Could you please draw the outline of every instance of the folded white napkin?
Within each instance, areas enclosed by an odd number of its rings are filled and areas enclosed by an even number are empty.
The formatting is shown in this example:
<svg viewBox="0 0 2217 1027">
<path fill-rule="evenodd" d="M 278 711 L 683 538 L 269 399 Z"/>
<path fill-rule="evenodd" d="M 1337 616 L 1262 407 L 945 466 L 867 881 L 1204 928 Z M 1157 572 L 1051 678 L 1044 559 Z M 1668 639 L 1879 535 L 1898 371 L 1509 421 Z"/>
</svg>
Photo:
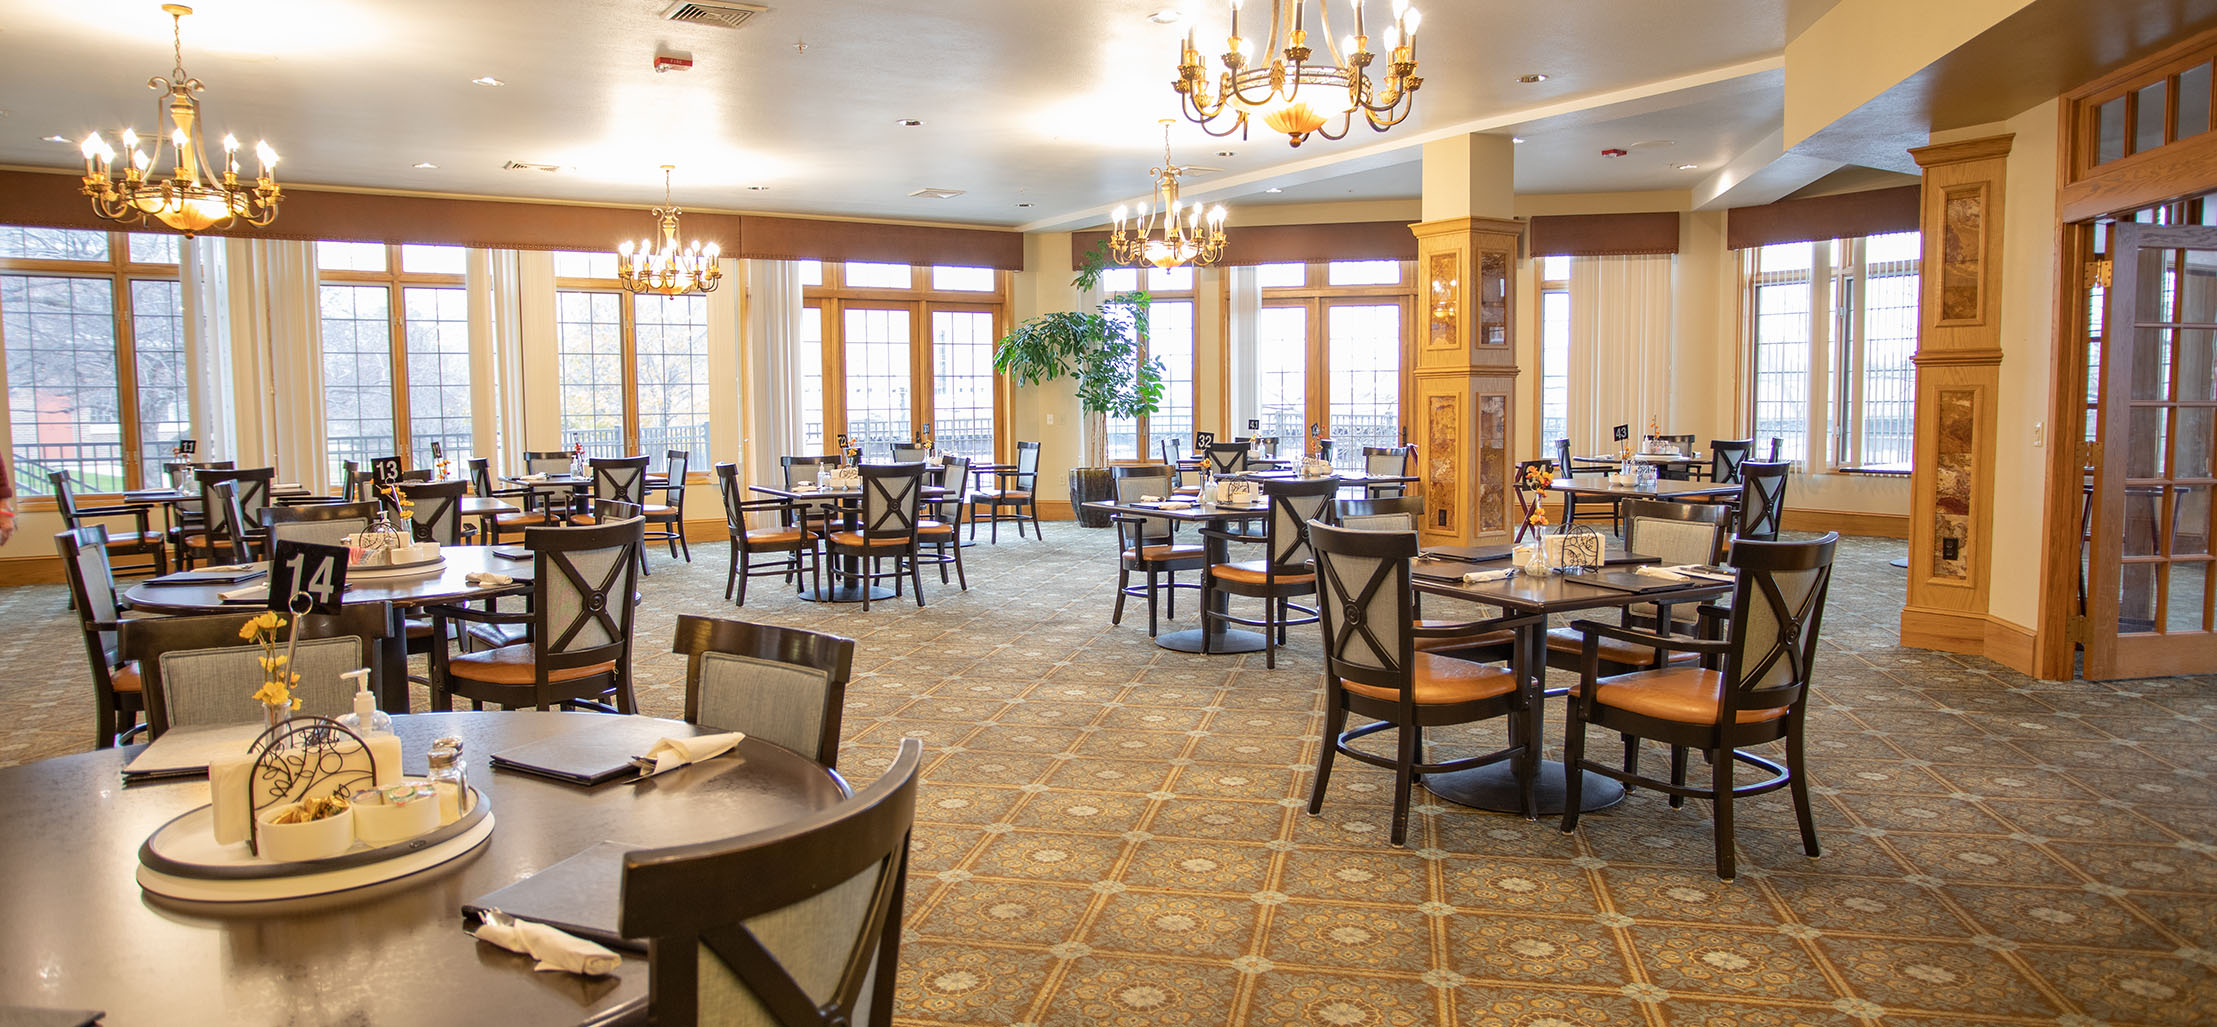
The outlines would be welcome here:
<svg viewBox="0 0 2217 1027">
<path fill-rule="evenodd" d="M 1512 576 L 1515 572 L 1513 568 L 1502 568 L 1502 569 L 1468 572 L 1461 577 L 1463 582 L 1472 584 L 1504 580 Z"/>
<path fill-rule="evenodd" d="M 220 592 L 219 597 L 225 601 L 264 599 L 268 597 L 268 584 L 255 584 L 232 590 Z"/>
<path fill-rule="evenodd" d="M 299 490 L 301 487 L 299 483 L 273 483 L 270 488 L 277 491 L 292 491 Z"/>
<path fill-rule="evenodd" d="M 606 947 L 541 923 L 518 920 L 493 910 L 472 933 L 474 937 L 517 953 L 526 954 L 537 960 L 535 971 L 560 971 L 590 975 L 605 975 L 613 972 L 621 965 L 621 957 Z"/>
<path fill-rule="evenodd" d="M 530 482 L 538 482 L 547 480 L 549 475 L 543 472 L 521 475 L 518 480 Z"/>
<path fill-rule="evenodd" d="M 649 776 L 717 757 L 730 750 L 746 736 L 742 731 L 681 738 L 666 737 L 655 742 L 646 755 L 636 759 Z"/>
<path fill-rule="evenodd" d="M 1671 568 L 1647 565 L 1635 567 L 1634 573 L 1638 575 L 1655 578 L 1667 581 L 1685 581 L 1692 580 L 1690 576 Z"/>
<path fill-rule="evenodd" d="M 491 572 L 480 572 L 466 574 L 466 583 L 478 586 L 499 586 L 513 584 L 515 580 L 512 576 Z"/>
<path fill-rule="evenodd" d="M 1143 495 L 1139 498 L 1139 502 L 1146 503 L 1160 502 L 1162 497 L 1154 495 Z"/>
<path fill-rule="evenodd" d="M 216 565 L 199 568 L 205 571 L 222 573 L 246 571 L 256 568 L 260 564 L 250 563 L 242 564 Z"/>
<path fill-rule="evenodd" d="M 1164 510 L 1180 510 L 1191 509 L 1195 504 L 1183 501 L 1166 501 L 1158 504 L 1157 508 Z"/>
</svg>

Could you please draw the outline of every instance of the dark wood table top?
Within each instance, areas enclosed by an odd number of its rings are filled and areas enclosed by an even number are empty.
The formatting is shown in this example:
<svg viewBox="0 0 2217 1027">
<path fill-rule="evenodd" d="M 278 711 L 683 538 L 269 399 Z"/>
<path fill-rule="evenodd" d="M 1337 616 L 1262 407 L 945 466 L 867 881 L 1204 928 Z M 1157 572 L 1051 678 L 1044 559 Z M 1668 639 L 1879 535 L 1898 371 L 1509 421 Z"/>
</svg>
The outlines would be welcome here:
<svg viewBox="0 0 2217 1027">
<path fill-rule="evenodd" d="M 0 897 L 0 1000 L 12 1005 L 106 1010 L 108 1027 L 158 1025 L 573 1023 L 645 995 L 647 962 L 628 952 L 618 973 L 598 978 L 532 971 L 532 960 L 473 940 L 462 931 L 460 906 L 607 839 L 654 846 L 707 841 L 774 826 L 840 802 L 846 786 L 834 773 L 793 752 L 748 737 L 728 756 L 635 785 L 616 783 L 589 790 L 488 768 L 488 753 L 568 731 L 619 731 L 639 737 L 640 752 L 657 737 L 704 733 L 682 722 L 587 713 L 517 711 L 414 714 L 394 717 L 407 754 L 403 769 L 420 776 L 432 738 L 462 736 L 469 779 L 489 800 L 497 824 L 486 844 L 448 864 L 382 885 L 313 898 L 241 906 L 180 903 L 143 894 L 135 879 L 140 844 L 155 828 L 209 800 L 204 778 L 121 785 L 120 771 L 140 747 L 95 751 L 0 770 L 0 862 L 11 878 Z"/>
<path fill-rule="evenodd" d="M 1339 473 L 1335 475 L 1345 487 L 1362 487 L 1372 485 L 1407 484 L 1417 482 L 1419 478 L 1413 475 L 1374 475 L 1359 473 Z M 1301 478 L 1298 472 L 1290 470 L 1264 470 L 1227 474 L 1219 477 L 1235 480 L 1265 481 L 1314 480 Z"/>
<path fill-rule="evenodd" d="M 1518 612 L 1554 614 L 1589 609 L 1617 608 L 1643 602 L 1670 604 L 1689 602 L 1724 594 L 1734 586 L 1726 582 L 1689 583 L 1681 587 L 1634 593 L 1583 582 L 1576 573 L 1561 573 L 1540 578 L 1520 573 L 1501 580 L 1473 583 L 1436 581 L 1414 576 L 1413 585 L 1420 592 L 1462 599 Z"/>
<path fill-rule="evenodd" d="M 1251 520 L 1267 516 L 1270 511 L 1268 505 L 1220 507 L 1212 503 L 1195 505 L 1182 509 L 1162 509 L 1158 507 L 1109 501 L 1094 501 L 1083 504 L 1088 508 L 1134 517 L 1157 517 L 1190 522 L 1214 522 L 1234 519 Z"/>
<path fill-rule="evenodd" d="M 1701 481 L 1660 480 L 1651 487 L 1642 488 L 1610 484 L 1605 473 L 1557 477 L 1549 487 L 1555 491 L 1578 494 L 1630 498 L 1672 499 L 1710 497 L 1735 497 L 1742 491 L 1742 484 L 1730 482 L 1721 483 Z"/>
<path fill-rule="evenodd" d="M 494 548 L 521 550 L 522 546 L 447 546 L 440 549 L 446 563 L 435 573 L 384 578 L 350 578 L 342 600 L 346 604 L 385 602 L 405 607 L 475 599 L 527 591 L 533 575 L 533 560 L 516 560 L 495 554 Z M 219 593 L 267 582 L 266 576 L 253 582 L 207 585 L 154 585 L 141 581 L 122 595 L 125 606 L 139 611 L 176 614 L 248 612 L 261 608 L 262 603 L 225 603 Z M 472 572 L 493 572 L 517 579 L 511 586 L 479 586 L 465 580 Z"/>
<path fill-rule="evenodd" d="M 118 496 L 123 503 L 143 505 L 168 505 L 201 501 L 202 495 L 197 489 L 183 490 L 164 488 L 125 491 Z M 306 488 L 295 485 L 289 488 L 271 487 L 270 495 L 273 500 L 309 498 L 321 498 Z"/>
<path fill-rule="evenodd" d="M 859 499 L 863 493 L 859 487 L 844 489 L 816 489 L 802 490 L 770 485 L 752 485 L 748 487 L 753 491 L 776 497 L 797 500 L 826 500 Z M 922 498 L 927 500 L 948 498 L 956 492 L 954 488 L 925 484 L 922 488 Z"/>
<path fill-rule="evenodd" d="M 1634 453 L 1631 458 L 1636 462 L 1672 465 L 1683 465 L 1706 464 L 1710 460 L 1707 456 L 1682 454 L 1654 454 Z M 1621 463 L 1620 457 L 1613 455 L 1574 456 L 1573 463 L 1591 463 L 1615 466 Z"/>
</svg>

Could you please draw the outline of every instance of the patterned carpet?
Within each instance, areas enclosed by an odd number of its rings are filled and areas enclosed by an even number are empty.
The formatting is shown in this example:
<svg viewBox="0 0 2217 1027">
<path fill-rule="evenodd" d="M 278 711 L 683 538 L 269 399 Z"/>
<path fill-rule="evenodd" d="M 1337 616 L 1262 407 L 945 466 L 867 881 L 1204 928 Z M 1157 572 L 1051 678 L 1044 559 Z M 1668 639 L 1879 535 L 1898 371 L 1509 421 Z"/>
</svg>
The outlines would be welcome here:
<svg viewBox="0 0 2217 1027">
<path fill-rule="evenodd" d="M 1258 655 L 1201 657 L 1156 649 L 1139 618 L 1109 626 L 1111 536 L 1057 523 L 1046 541 L 968 550 L 971 591 L 928 585 L 929 606 L 823 607 L 798 602 L 761 578 L 743 616 L 849 634 L 860 642 L 840 767 L 861 784 L 907 735 L 927 742 L 898 1016 L 906 1024 L 1480 1025 L 2209 1024 L 2217 1015 L 2217 676 L 2108 683 L 2037 682 L 1982 660 L 1898 648 L 1893 627 L 1903 591 L 1899 541 L 1850 539 L 1842 545 L 1810 719 L 1822 859 L 1802 857 L 1783 792 L 1742 804 L 1738 881 L 1715 879 L 1706 805 L 1673 810 L 1647 791 L 1582 821 L 1579 833 L 1420 799 L 1408 849 L 1387 846 L 1390 775 L 1341 760 L 1321 818 L 1304 813 L 1321 705 L 1317 629 L 1297 629 L 1275 672 Z M 55 586 L 0 590 L 0 611 L 21 627 L 0 645 L 0 688 L 15 715 L 0 730 L 0 764 L 85 749 L 91 716 L 81 648 Z M 683 662 L 664 651 L 675 612 L 741 613 L 720 600 L 724 547 L 705 544 L 691 566 L 656 560 L 636 660 L 645 712 L 677 715 Z M 1498 727 L 1437 734 L 1436 753 L 1498 746 Z"/>
</svg>

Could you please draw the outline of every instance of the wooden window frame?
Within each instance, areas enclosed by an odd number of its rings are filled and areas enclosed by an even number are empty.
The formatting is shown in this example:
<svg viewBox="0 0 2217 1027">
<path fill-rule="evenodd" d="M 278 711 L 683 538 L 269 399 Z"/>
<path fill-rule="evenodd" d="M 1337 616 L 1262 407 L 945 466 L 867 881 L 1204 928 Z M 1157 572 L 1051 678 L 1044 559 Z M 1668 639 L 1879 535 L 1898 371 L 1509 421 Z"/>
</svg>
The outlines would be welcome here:
<svg viewBox="0 0 2217 1027">
<path fill-rule="evenodd" d="M 991 332 L 996 340 L 1007 334 L 1012 272 L 995 269 L 993 291 L 933 289 L 931 264 L 911 264 L 909 288 L 889 288 L 846 285 L 846 262 L 821 261 L 821 285 L 803 285 L 802 306 L 817 308 L 820 324 L 824 448 L 829 450 L 848 429 L 846 404 L 845 313 L 848 309 L 905 309 L 909 312 L 910 437 L 934 418 L 934 402 L 931 319 L 938 312 L 985 312 L 993 317 Z M 1006 460 L 1013 451 L 1013 430 L 1010 423 L 1012 390 L 1008 378 L 996 371 L 993 392 L 994 460 Z"/>
<path fill-rule="evenodd" d="M 396 455 L 408 463 L 412 449 L 412 417 L 409 402 L 407 359 L 407 319 L 405 314 L 404 289 L 411 287 L 466 288 L 466 274 L 406 272 L 402 264 L 402 244 L 384 244 L 386 256 L 384 271 L 324 270 L 317 261 L 316 274 L 320 321 L 321 287 L 327 284 L 384 286 L 387 290 L 388 352 L 393 394 L 393 414 Z M 319 434 L 328 431 L 328 421 L 317 426 Z"/>
<path fill-rule="evenodd" d="M 1400 279 L 1392 285 L 1329 285 L 1329 268 L 1332 263 L 1368 261 L 1304 261 L 1304 282 L 1298 286 L 1259 288 L 1259 306 L 1302 306 L 1306 308 L 1305 373 L 1305 421 L 1319 425 L 1324 437 L 1333 437 L 1330 417 L 1327 309 L 1335 305 L 1382 305 L 1382 301 L 1393 300 L 1401 306 L 1401 349 L 1399 379 L 1399 418 L 1405 434 L 1411 422 L 1409 402 L 1413 393 L 1416 333 L 1415 318 L 1418 274 L 1414 259 L 1400 259 Z M 1229 346 L 1224 346 L 1220 358 L 1220 410 L 1229 410 L 1231 384 L 1228 365 Z M 1222 284 L 1220 300 L 1228 316 L 1230 302 L 1228 277 Z M 1304 436 L 1300 441 L 1306 453 L 1310 440 Z M 1242 423 L 1231 435 L 1245 430 Z"/>
</svg>

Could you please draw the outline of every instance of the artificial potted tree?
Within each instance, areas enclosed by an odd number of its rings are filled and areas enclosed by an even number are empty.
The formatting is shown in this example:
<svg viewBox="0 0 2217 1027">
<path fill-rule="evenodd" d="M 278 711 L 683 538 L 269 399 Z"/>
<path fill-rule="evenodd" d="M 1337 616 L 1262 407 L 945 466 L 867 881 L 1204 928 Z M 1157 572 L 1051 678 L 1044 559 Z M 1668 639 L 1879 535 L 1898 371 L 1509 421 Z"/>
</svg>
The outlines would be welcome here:
<svg viewBox="0 0 2217 1027">
<path fill-rule="evenodd" d="M 1106 455 L 1107 417 L 1132 418 L 1155 412 L 1164 391 L 1161 362 L 1144 357 L 1142 340 L 1147 330 L 1150 297 L 1143 290 L 1111 294 L 1092 311 L 1066 311 L 1044 314 L 1025 320 L 995 344 L 994 367 L 1026 387 L 1066 377 L 1073 378 L 1083 413 L 1084 463 L 1069 473 L 1072 510 L 1081 526 L 1107 527 L 1110 515 L 1086 508 L 1085 503 L 1113 498 L 1113 486 Z M 1085 257 L 1072 284 L 1082 292 L 1094 291 L 1111 265 L 1104 245 L 1096 245 Z"/>
</svg>

